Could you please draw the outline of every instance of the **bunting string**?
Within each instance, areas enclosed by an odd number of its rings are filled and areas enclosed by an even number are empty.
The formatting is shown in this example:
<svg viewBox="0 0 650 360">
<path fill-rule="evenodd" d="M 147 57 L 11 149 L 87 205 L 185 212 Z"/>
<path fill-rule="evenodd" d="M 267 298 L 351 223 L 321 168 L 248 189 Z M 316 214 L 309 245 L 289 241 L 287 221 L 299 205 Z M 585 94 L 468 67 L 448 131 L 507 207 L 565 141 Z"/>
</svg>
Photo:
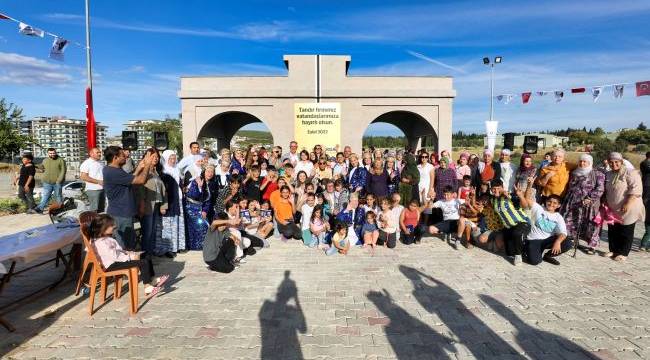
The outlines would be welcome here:
<svg viewBox="0 0 650 360">
<path fill-rule="evenodd" d="M 9 20 L 18 24 L 20 33 L 27 36 L 43 38 L 46 34 L 54 39 L 50 51 L 50 58 L 56 60 L 63 61 L 64 57 L 63 58 L 64 51 L 70 43 L 84 49 L 88 48 L 86 46 L 78 42 L 70 40 L 54 33 L 35 27 L 15 18 L 3 13 L 0 13 L 0 21 L 5 20 Z"/>
<path fill-rule="evenodd" d="M 613 97 L 618 99 L 623 97 L 625 87 L 634 85 L 637 97 L 642 96 L 650 96 L 650 80 L 646 81 L 641 81 L 634 83 L 625 83 L 607 84 L 592 86 L 577 87 L 565 89 L 545 90 L 528 91 L 517 94 L 500 94 L 493 97 L 498 101 L 508 105 L 514 97 L 521 97 L 522 104 L 527 104 L 531 102 L 533 95 L 537 97 L 543 97 L 549 94 L 553 94 L 556 102 L 559 103 L 564 99 L 566 94 L 583 94 L 589 91 L 592 95 L 594 103 L 598 101 L 602 94 L 605 90 L 612 89 Z"/>
</svg>

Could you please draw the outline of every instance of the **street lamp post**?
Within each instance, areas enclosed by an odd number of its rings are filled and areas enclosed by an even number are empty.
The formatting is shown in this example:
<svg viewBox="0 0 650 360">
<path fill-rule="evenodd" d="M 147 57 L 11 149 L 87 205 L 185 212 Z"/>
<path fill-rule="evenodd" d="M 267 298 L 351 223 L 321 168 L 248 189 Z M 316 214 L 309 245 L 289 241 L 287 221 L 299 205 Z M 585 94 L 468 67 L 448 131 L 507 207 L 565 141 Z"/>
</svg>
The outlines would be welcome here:
<svg viewBox="0 0 650 360">
<path fill-rule="evenodd" d="M 493 121 L 494 108 L 493 104 L 494 96 L 494 70 L 495 64 L 498 64 L 502 62 L 502 56 L 496 56 L 492 62 L 489 57 L 483 57 L 483 63 L 490 66 L 490 118 L 489 116 L 490 121 Z"/>
</svg>

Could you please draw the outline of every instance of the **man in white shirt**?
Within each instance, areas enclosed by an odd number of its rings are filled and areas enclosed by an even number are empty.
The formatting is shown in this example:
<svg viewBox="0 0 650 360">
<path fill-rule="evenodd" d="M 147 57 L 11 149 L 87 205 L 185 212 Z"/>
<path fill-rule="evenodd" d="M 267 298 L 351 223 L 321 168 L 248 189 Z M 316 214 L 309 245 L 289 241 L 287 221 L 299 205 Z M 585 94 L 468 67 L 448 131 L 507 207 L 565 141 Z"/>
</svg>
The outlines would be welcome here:
<svg viewBox="0 0 650 360">
<path fill-rule="evenodd" d="M 289 152 L 285 154 L 281 157 L 284 162 L 284 159 L 289 159 L 290 163 L 295 167 L 299 160 L 300 160 L 298 151 L 298 143 L 295 141 L 291 141 L 289 146 L 290 148 Z"/>
<path fill-rule="evenodd" d="M 101 150 L 96 147 L 89 150 L 89 158 L 82 163 L 80 167 L 80 179 L 85 182 L 85 192 L 89 200 L 90 205 L 88 210 L 97 212 L 99 213 L 104 211 L 105 203 L 105 198 L 103 186 L 103 174 L 102 172 L 104 165 L 100 160 L 102 155 Z"/>
<path fill-rule="evenodd" d="M 186 171 L 200 159 L 203 159 L 203 155 L 200 154 L 200 147 L 198 142 L 190 142 L 190 154 L 184 157 L 177 165 L 182 175 L 184 175 Z"/>
<path fill-rule="evenodd" d="M 516 177 L 515 178 L 517 167 L 511 163 L 511 151 L 508 149 L 503 149 L 500 154 L 501 179 L 503 183 L 504 187 L 510 194 L 513 192 L 515 183 Z"/>
</svg>

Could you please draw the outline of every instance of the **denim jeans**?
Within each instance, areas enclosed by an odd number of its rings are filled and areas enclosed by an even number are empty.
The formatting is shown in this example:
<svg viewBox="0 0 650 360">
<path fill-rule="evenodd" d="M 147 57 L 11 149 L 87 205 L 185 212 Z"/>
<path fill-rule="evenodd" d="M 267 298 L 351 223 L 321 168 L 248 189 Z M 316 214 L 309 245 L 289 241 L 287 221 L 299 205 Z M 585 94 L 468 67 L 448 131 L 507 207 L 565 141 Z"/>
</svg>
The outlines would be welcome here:
<svg viewBox="0 0 650 360">
<path fill-rule="evenodd" d="M 130 250 L 135 250 L 136 242 L 134 226 L 133 217 L 124 217 L 112 215 L 116 223 L 116 227 L 113 233 L 113 237 L 116 239 L 123 249 Z"/>
<path fill-rule="evenodd" d="M 150 214 L 145 215 L 140 218 L 141 230 L 141 250 L 145 252 L 150 255 L 153 255 L 153 250 L 154 250 L 156 241 L 159 237 L 157 233 L 161 227 L 157 227 L 157 224 L 162 220 L 160 215 L 158 211 L 158 206 L 156 206 L 153 212 Z"/>
<path fill-rule="evenodd" d="M 338 253 L 338 248 L 332 245 L 330 248 L 325 251 L 326 255 L 329 256 L 334 255 Z"/>
<path fill-rule="evenodd" d="M 42 196 L 40 204 L 36 208 L 43 211 L 48 204 L 51 197 L 53 193 L 55 198 L 58 203 L 63 203 L 62 194 L 62 184 L 52 184 L 43 182 L 43 188 L 41 196 Z"/>
<path fill-rule="evenodd" d="M 18 196 L 25 204 L 28 210 L 33 209 L 35 206 L 35 202 L 33 196 L 33 188 L 29 188 L 29 191 L 25 191 L 23 186 L 19 186 L 19 191 Z"/>
<path fill-rule="evenodd" d="M 89 211 L 94 211 L 100 213 L 104 211 L 105 198 L 104 194 L 104 190 L 87 190 L 86 192 L 89 202 Z"/>
</svg>

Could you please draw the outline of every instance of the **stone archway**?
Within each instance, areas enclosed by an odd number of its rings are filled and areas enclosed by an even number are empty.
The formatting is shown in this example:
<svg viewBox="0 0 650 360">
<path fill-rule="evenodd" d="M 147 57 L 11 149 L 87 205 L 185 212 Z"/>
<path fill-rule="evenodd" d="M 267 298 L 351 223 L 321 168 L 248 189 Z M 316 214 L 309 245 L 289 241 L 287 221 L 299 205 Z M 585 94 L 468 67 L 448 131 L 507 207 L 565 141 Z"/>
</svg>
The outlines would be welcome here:
<svg viewBox="0 0 650 360">
<path fill-rule="evenodd" d="M 261 119 L 249 113 L 240 111 L 227 111 L 218 114 L 209 119 L 201 128 L 198 134 L 198 139 L 213 138 L 217 140 L 217 149 L 220 150 L 223 148 L 229 148 L 234 135 L 244 126 L 255 123 L 261 123 L 266 125 Z"/>
<path fill-rule="evenodd" d="M 381 123 L 385 123 L 390 124 L 398 128 L 404 135 L 407 139 L 407 146 L 413 149 L 417 149 L 421 147 L 429 147 L 438 148 L 438 136 L 435 130 L 429 122 L 425 118 L 418 114 L 410 111 L 398 110 L 387 112 L 375 118 L 370 124 Z"/>
</svg>

